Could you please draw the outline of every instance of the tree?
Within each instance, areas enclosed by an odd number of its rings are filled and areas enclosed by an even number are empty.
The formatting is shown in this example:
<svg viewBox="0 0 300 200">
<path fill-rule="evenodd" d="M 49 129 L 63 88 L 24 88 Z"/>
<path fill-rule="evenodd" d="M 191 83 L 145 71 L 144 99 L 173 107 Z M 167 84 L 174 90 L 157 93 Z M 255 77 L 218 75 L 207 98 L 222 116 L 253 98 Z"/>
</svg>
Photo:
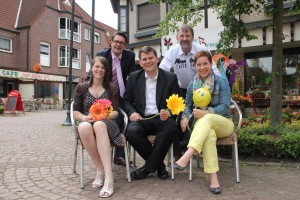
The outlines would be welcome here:
<svg viewBox="0 0 300 200">
<path fill-rule="evenodd" d="M 218 14 L 218 17 L 221 21 L 225 29 L 221 33 L 217 51 L 228 55 L 234 41 L 246 38 L 247 41 L 258 38 L 254 35 L 250 34 L 241 16 L 246 16 L 258 12 L 266 12 L 273 16 L 273 48 L 272 57 L 271 96 L 271 124 L 279 124 L 281 120 L 280 116 L 281 110 L 280 108 L 282 104 L 282 53 L 282 42 L 283 36 L 282 32 L 283 24 L 283 0 L 274 0 L 272 4 L 266 4 L 266 0 L 210 0 L 211 6 Z M 186 15 L 192 13 L 190 9 L 191 7 L 191 3 L 196 2 L 198 6 L 204 5 L 202 1 L 194 0 L 195 1 L 189 0 L 186 1 L 182 0 L 151 0 L 148 2 L 163 2 L 172 4 L 173 8 L 171 12 L 167 14 L 166 18 L 167 22 L 161 23 L 160 31 L 161 29 L 167 30 L 161 35 L 168 34 L 177 24 L 177 22 L 183 21 L 193 26 L 198 23 L 190 23 L 182 20 Z M 291 12 L 295 13 L 299 13 L 300 9 L 300 0 L 296 0 L 292 9 Z M 184 12 L 176 8 L 182 8 L 186 8 Z M 192 16 L 196 17 L 197 13 L 193 13 Z M 193 21 L 193 17 L 188 18 Z M 189 2 L 186 4 L 183 2 Z"/>
</svg>

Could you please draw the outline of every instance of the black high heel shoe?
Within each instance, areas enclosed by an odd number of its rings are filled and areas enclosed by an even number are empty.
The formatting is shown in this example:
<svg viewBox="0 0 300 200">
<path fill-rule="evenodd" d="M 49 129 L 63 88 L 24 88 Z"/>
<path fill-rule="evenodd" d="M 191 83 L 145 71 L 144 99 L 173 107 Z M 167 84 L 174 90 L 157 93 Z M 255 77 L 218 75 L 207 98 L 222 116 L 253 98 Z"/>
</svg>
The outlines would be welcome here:
<svg viewBox="0 0 300 200">
<path fill-rule="evenodd" d="M 216 194 L 220 194 L 221 192 L 221 187 L 214 188 L 210 187 L 209 190 L 211 193 Z"/>
<path fill-rule="evenodd" d="M 183 167 L 178 164 L 175 162 L 174 161 L 173 165 L 175 169 L 179 171 L 183 171 L 186 167 Z"/>
</svg>

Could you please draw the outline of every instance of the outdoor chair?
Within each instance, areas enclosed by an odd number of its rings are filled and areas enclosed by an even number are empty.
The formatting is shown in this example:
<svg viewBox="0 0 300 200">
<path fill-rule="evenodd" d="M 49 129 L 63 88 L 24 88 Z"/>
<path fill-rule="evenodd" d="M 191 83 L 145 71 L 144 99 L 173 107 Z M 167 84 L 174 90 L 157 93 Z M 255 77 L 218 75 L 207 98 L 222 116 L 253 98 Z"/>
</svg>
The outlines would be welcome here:
<svg viewBox="0 0 300 200">
<path fill-rule="evenodd" d="M 235 126 L 235 130 L 234 131 L 231 135 L 224 138 L 218 138 L 216 144 L 219 145 L 224 145 L 231 146 L 232 148 L 232 164 L 235 168 L 236 176 L 236 182 L 239 183 L 240 181 L 239 163 L 238 154 L 238 140 L 237 135 L 241 127 L 242 119 L 242 113 L 237 103 L 233 100 L 231 100 L 230 113 L 231 111 L 231 117 L 233 121 Z M 192 180 L 192 162 L 193 158 L 191 158 L 189 164 L 189 180 Z M 200 154 L 198 154 L 197 157 L 197 166 L 199 169 L 200 165 L 199 163 L 200 158 Z"/>
<path fill-rule="evenodd" d="M 76 173 L 77 153 L 79 148 L 80 171 L 80 186 L 82 190 L 84 187 L 84 160 L 83 153 L 84 147 L 79 136 L 78 132 L 76 131 L 77 127 L 77 122 L 75 121 L 74 114 L 74 103 L 72 100 L 70 107 L 70 116 L 73 130 L 75 137 L 75 146 L 74 159 L 73 172 Z M 125 143 L 124 150 L 125 154 L 126 168 L 126 177 L 128 182 L 131 182 L 131 178 L 130 174 L 128 156 L 128 151 L 126 141 Z M 121 133 L 123 138 L 124 136 L 128 121 L 127 116 L 123 110 L 121 108 L 119 114 L 122 114 L 124 117 L 124 127 Z M 112 143 L 111 142 L 111 147 L 113 148 L 116 146 Z"/>
</svg>

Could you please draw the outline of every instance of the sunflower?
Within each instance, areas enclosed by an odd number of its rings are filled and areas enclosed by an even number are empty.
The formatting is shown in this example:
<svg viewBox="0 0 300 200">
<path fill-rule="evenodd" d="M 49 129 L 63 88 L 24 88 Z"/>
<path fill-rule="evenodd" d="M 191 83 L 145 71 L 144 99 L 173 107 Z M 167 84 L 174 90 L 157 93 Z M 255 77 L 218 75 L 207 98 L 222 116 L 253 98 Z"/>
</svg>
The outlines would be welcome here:
<svg viewBox="0 0 300 200">
<path fill-rule="evenodd" d="M 104 99 L 99 99 L 101 100 L 96 100 L 90 108 L 90 113 L 93 119 L 93 121 L 96 121 L 105 119 L 113 110 L 112 104 L 110 100 Z"/>
<path fill-rule="evenodd" d="M 179 97 L 176 93 L 176 95 L 174 94 L 170 96 L 169 99 L 165 100 L 167 101 L 167 106 L 169 110 L 170 110 L 173 115 L 177 115 L 181 112 L 184 111 L 185 107 L 184 101 L 182 97 Z"/>
</svg>

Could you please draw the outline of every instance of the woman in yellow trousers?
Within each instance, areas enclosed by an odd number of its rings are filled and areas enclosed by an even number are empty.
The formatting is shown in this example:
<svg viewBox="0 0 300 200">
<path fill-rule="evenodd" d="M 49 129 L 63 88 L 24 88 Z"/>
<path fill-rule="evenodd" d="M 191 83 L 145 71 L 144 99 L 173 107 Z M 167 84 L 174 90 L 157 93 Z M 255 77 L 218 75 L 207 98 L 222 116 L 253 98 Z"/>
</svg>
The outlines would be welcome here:
<svg viewBox="0 0 300 200">
<path fill-rule="evenodd" d="M 199 51 L 195 56 L 195 65 L 197 72 L 194 80 L 189 85 L 186 96 L 186 108 L 183 113 L 181 123 L 182 130 L 185 132 L 188 124 L 188 119 L 193 114 L 196 120 L 188 145 L 188 149 L 180 159 L 174 163 L 174 168 L 181 171 L 185 169 L 191 157 L 196 153 L 203 152 L 204 172 L 210 174 L 210 191 L 214 194 L 221 194 L 221 188 L 217 177 L 217 173 L 219 170 L 216 143 L 217 138 L 222 138 L 230 135 L 234 129 L 234 125 L 230 118 L 230 111 L 229 109 L 231 97 L 229 84 L 221 77 L 214 74 L 212 70 L 212 58 L 210 53 L 205 51 Z M 194 105 L 193 100 L 193 92 L 199 88 L 205 88 L 209 90 L 211 94 L 211 101 L 205 109 L 201 109 L 197 108 L 193 109 Z"/>
</svg>

